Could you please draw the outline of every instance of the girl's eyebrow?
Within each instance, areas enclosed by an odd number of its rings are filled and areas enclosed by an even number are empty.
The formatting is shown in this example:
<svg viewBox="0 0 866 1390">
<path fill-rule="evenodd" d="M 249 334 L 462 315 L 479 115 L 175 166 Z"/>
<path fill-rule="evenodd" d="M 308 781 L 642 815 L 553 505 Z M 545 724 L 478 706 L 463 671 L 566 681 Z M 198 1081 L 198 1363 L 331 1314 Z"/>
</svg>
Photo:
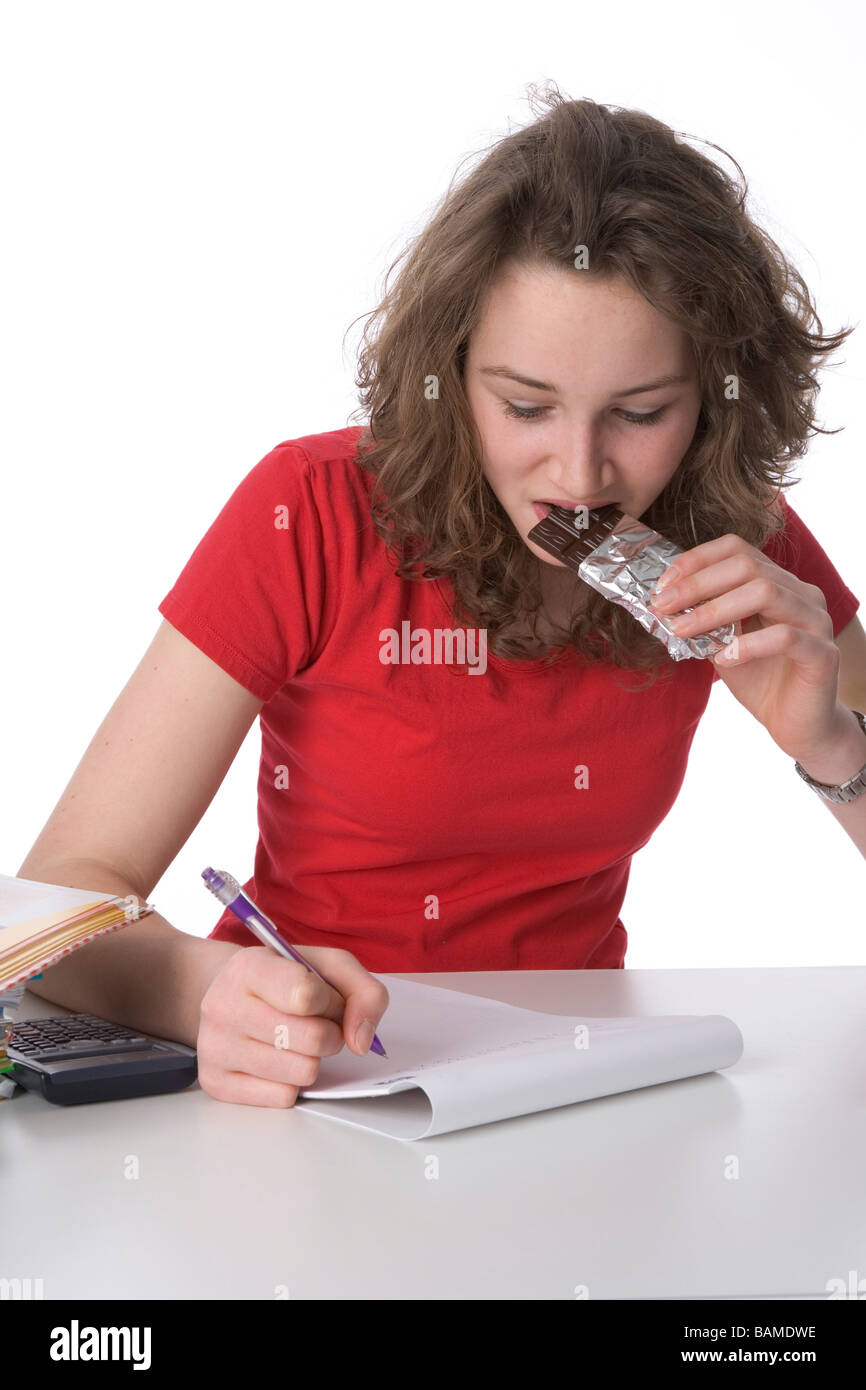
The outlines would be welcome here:
<svg viewBox="0 0 866 1390">
<path fill-rule="evenodd" d="M 555 385 L 537 380 L 518 373 L 505 366 L 492 366 L 479 368 L 481 374 L 508 378 L 528 387 L 558 394 L 558 389 Z M 613 393 L 612 399 L 644 393 L 668 385 L 686 383 L 689 378 L 682 375 L 665 375 L 647 383 L 635 386 Z"/>
</svg>

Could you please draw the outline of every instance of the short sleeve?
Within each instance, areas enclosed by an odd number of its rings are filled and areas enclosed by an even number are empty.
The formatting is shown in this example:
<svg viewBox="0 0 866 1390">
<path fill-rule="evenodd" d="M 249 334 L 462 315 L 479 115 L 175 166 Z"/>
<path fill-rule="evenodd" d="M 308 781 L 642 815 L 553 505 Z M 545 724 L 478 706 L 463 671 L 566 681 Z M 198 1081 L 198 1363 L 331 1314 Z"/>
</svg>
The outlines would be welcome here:
<svg viewBox="0 0 866 1390">
<path fill-rule="evenodd" d="M 762 548 L 762 553 L 775 563 L 804 582 L 815 585 L 822 590 L 833 625 L 834 638 L 850 622 L 860 605 L 860 601 L 848 586 L 814 535 L 781 493 L 778 499 L 785 526 L 769 538 Z M 720 679 L 718 672 L 714 670 L 713 681 Z"/>
<path fill-rule="evenodd" d="M 823 593 L 833 625 L 834 638 L 850 622 L 860 605 L 860 601 L 848 586 L 816 538 L 781 493 L 779 500 L 786 527 L 769 538 L 762 551 L 768 558 L 806 583 L 817 585 Z"/>
<path fill-rule="evenodd" d="M 265 702 L 310 661 L 318 640 L 324 603 L 324 569 L 320 520 L 313 495 L 309 463 L 302 449 L 283 443 L 259 461 L 239 484 L 200 541 L 158 610 L 170 623 L 244 687 Z"/>
</svg>

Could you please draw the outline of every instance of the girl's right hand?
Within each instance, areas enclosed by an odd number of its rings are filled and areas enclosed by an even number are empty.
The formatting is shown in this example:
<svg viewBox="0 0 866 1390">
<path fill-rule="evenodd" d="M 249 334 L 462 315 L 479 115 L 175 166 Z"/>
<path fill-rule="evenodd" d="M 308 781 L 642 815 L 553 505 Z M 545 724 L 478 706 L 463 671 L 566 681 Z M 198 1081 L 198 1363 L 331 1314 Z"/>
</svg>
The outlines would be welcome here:
<svg viewBox="0 0 866 1390">
<path fill-rule="evenodd" d="M 198 1079 L 202 1089 L 219 1101 L 289 1109 L 295 1104 L 300 1089 L 314 1085 L 322 1057 L 338 1054 L 345 1043 L 359 1056 L 366 1052 L 389 1001 L 388 990 L 349 952 L 336 948 L 297 947 L 313 966 L 334 982 L 334 990 L 305 967 L 263 946 L 240 947 L 219 971 L 202 998 L 197 1043 Z M 364 1036 L 362 1026 L 367 1019 L 371 1025 Z"/>
</svg>

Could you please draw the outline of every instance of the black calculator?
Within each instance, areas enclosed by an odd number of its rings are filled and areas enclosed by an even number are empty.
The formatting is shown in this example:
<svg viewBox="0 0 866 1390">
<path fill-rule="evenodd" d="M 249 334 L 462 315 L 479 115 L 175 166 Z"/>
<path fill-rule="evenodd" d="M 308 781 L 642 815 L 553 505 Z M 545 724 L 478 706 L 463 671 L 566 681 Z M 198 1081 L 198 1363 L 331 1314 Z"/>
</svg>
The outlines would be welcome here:
<svg viewBox="0 0 866 1390">
<path fill-rule="evenodd" d="M 73 1014 L 56 1017 L 13 1020 L 12 1036 L 5 1050 L 13 1066 L 4 1075 L 27 1089 L 40 1092 L 50 1102 L 66 1105 L 158 1094 L 183 1089 L 197 1080 L 197 1053 L 182 1044 L 135 1032 L 124 1026 L 86 1014 Z"/>
</svg>

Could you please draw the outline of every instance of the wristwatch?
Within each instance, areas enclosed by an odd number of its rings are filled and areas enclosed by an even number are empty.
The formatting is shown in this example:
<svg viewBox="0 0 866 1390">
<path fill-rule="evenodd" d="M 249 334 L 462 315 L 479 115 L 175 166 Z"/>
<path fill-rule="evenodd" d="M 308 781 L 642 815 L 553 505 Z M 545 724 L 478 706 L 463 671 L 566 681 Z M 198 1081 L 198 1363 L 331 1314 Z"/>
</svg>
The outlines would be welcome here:
<svg viewBox="0 0 866 1390">
<path fill-rule="evenodd" d="M 853 776 L 842 784 L 836 785 L 823 784 L 810 777 L 801 766 L 799 762 L 795 762 L 795 768 L 800 777 L 825 800 L 836 803 L 847 803 L 853 801 L 866 790 L 866 764 Z M 853 711 L 859 722 L 862 730 L 866 735 L 866 718 L 860 711 Z"/>
</svg>

